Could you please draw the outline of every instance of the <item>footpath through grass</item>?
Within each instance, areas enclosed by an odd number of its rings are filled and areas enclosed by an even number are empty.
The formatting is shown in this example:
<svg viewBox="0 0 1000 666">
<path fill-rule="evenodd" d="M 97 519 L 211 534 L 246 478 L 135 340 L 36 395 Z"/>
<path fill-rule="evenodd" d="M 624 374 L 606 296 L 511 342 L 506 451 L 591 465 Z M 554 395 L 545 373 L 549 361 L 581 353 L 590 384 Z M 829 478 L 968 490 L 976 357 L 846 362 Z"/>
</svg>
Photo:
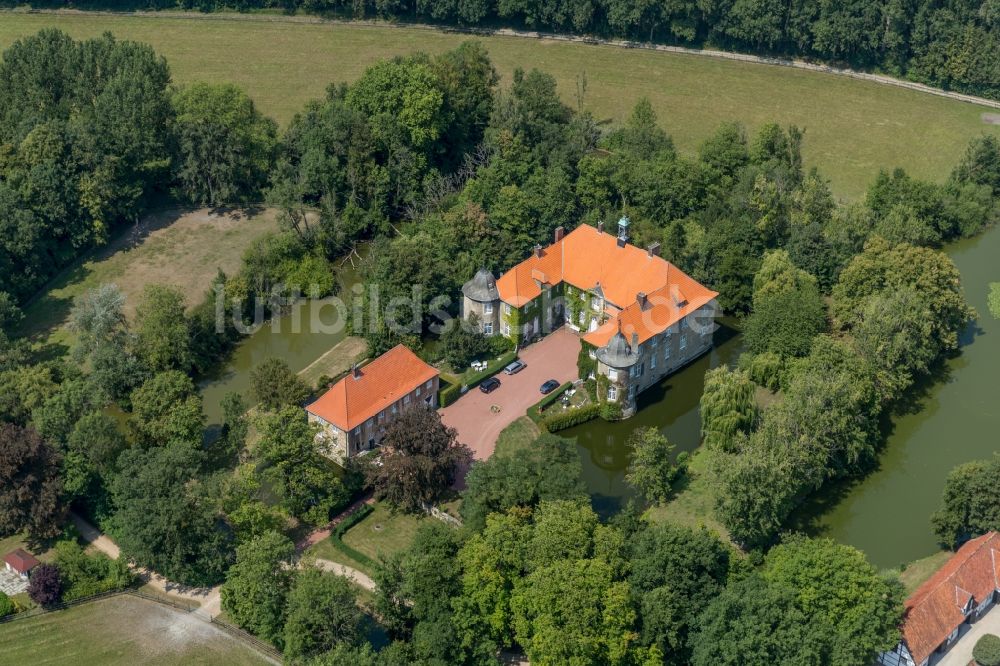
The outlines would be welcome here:
<svg viewBox="0 0 1000 666">
<path fill-rule="evenodd" d="M 126 595 L 120 595 L 27 619 L 0 624 L 0 663 L 40 666 L 63 664 L 114 666 L 159 665 L 249 666 L 270 663 L 244 644 L 201 619 L 154 602 Z"/>
<path fill-rule="evenodd" d="M 817 166 L 832 182 L 836 195 L 847 198 L 859 197 L 880 168 L 902 166 L 916 176 L 937 180 L 945 178 L 972 136 L 988 131 L 1000 134 L 1000 126 L 984 125 L 981 115 L 991 109 L 900 88 L 814 72 L 687 55 L 501 36 L 481 38 L 506 83 L 515 67 L 537 67 L 556 76 L 563 99 L 575 107 L 578 76 L 585 75 L 587 83 L 583 106 L 602 120 L 621 121 L 642 95 L 649 98 L 681 152 L 689 153 L 723 121 L 739 120 L 752 129 L 770 121 L 806 127 L 804 151 L 807 166 Z M 275 17 L 177 16 L 104 16 L 84 13 L 34 14 L 0 13 L 0 49 L 44 27 L 57 27 L 80 39 L 111 31 L 119 38 L 147 42 L 168 59 L 177 84 L 198 80 L 235 83 L 246 89 L 263 111 L 285 124 L 310 99 L 320 98 L 329 82 L 351 82 L 376 60 L 421 50 L 437 54 L 471 38 L 465 35 L 433 30 L 359 24 L 305 23 Z"/>
</svg>

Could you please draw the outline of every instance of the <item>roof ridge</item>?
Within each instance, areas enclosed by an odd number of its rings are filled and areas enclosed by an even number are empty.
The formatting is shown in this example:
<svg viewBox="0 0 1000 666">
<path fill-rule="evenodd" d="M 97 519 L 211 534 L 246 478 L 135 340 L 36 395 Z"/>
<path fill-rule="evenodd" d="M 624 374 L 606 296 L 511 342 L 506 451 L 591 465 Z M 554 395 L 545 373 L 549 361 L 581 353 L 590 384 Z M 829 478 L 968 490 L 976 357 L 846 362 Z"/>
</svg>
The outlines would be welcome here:
<svg viewBox="0 0 1000 666">
<path fill-rule="evenodd" d="M 959 548 L 944 565 L 935 572 L 924 584 L 917 588 L 907 601 L 913 600 L 914 606 L 928 597 L 933 592 L 949 582 L 958 572 L 986 542 L 991 535 L 996 536 L 997 532 L 989 532 L 985 534 L 968 541 Z M 982 542 L 974 546 L 957 566 L 954 571 L 949 571 L 944 577 L 925 590 L 922 590 L 923 586 L 932 583 L 934 575 L 941 572 L 950 563 L 952 559 L 958 556 L 962 550 L 980 540 L 982 540 Z"/>
</svg>

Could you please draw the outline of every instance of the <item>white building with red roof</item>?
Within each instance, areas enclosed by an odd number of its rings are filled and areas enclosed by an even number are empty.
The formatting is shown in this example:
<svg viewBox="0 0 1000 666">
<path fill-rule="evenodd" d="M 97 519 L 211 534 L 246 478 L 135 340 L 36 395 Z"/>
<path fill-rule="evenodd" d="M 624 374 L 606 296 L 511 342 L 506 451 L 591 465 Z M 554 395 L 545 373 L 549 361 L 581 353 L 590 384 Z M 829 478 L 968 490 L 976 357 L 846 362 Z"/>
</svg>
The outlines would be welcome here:
<svg viewBox="0 0 1000 666">
<path fill-rule="evenodd" d="M 309 421 L 320 426 L 322 437 L 326 440 L 328 456 L 341 463 L 355 455 L 376 448 L 381 442 L 387 425 L 403 410 L 416 405 L 425 405 L 432 408 L 437 407 L 437 394 L 439 386 L 439 371 L 423 361 L 404 345 L 398 345 L 364 366 L 356 367 L 315 401 L 306 407 Z"/>
<path fill-rule="evenodd" d="M 463 318 L 476 318 L 483 333 L 504 335 L 519 345 L 565 324 L 580 333 L 597 362 L 597 372 L 608 378 L 605 399 L 622 405 L 623 417 L 635 413 L 636 395 L 711 348 L 718 294 L 700 284 L 660 255 L 658 243 L 644 250 L 628 242 L 628 218 L 621 218 L 617 236 L 606 232 L 600 226 L 581 225 L 566 235 L 562 227 L 556 228 L 552 245 L 536 247 L 530 256 L 494 280 L 491 272 L 481 271 L 463 287 Z"/>
<path fill-rule="evenodd" d="M 1000 597 L 1000 533 L 990 532 L 966 543 L 937 571 L 906 600 L 901 642 L 895 649 L 880 656 L 879 663 L 888 666 L 927 666 L 935 662 L 937 656 L 951 648 L 966 628 L 984 615 Z"/>
<path fill-rule="evenodd" d="M 39 561 L 32 555 L 23 549 L 19 548 L 4 556 L 5 569 L 25 580 L 27 580 L 32 569 L 39 565 Z"/>
</svg>

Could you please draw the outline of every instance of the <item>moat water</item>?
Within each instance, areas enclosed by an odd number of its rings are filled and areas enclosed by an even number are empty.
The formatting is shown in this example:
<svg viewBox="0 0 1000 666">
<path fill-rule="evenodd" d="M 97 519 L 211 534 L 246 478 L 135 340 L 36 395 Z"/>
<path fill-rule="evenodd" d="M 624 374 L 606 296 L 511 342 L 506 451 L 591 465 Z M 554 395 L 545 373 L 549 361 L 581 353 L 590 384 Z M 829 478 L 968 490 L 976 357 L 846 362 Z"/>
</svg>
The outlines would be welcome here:
<svg viewBox="0 0 1000 666">
<path fill-rule="evenodd" d="M 994 228 L 976 238 L 955 243 L 946 249 L 960 270 L 967 299 L 979 312 L 979 319 L 969 324 L 961 336 L 961 354 L 945 362 L 922 386 L 908 412 L 893 417 L 893 429 L 880 455 L 878 468 L 860 480 L 825 488 L 794 516 L 793 527 L 815 535 L 825 535 L 863 550 L 878 567 L 893 567 L 934 553 L 938 549 L 929 518 L 939 505 L 946 475 L 957 464 L 990 457 L 1000 448 L 1000 324 L 990 316 L 986 303 L 989 282 L 1000 281 L 1000 228 Z M 623 478 L 631 455 L 626 441 L 636 427 L 653 426 L 665 434 L 678 451 L 692 451 L 699 445 L 700 419 L 698 408 L 705 370 L 725 363 L 734 364 L 742 349 L 741 339 L 731 326 L 723 325 L 716 334 L 716 349 L 644 393 L 639 398 L 639 412 L 630 420 L 614 423 L 595 421 L 560 433 L 578 443 L 586 479 L 596 509 L 605 514 L 613 512 L 634 494 Z"/>
<path fill-rule="evenodd" d="M 826 535 L 862 549 L 876 566 L 889 567 L 932 554 L 938 548 L 928 519 L 939 503 L 946 475 L 956 464 L 989 457 L 1000 448 L 1000 405 L 997 398 L 1000 379 L 1000 322 L 991 318 L 985 302 L 990 281 L 1000 281 L 1000 228 L 994 228 L 978 237 L 951 245 L 947 250 L 961 272 L 966 296 L 981 316 L 961 334 L 961 354 L 946 362 L 928 382 L 909 412 L 895 416 L 893 430 L 880 455 L 878 468 L 858 481 L 826 488 L 796 514 L 792 526 L 815 535 Z M 637 415 L 618 424 L 595 421 L 560 433 L 578 443 L 586 481 L 596 508 L 603 514 L 614 513 L 633 493 L 623 478 L 631 454 L 626 442 L 635 428 L 648 425 L 660 429 L 679 451 L 693 451 L 699 444 L 700 419 L 698 408 L 706 370 L 721 364 L 735 364 L 743 344 L 732 322 L 724 320 L 716 333 L 714 350 L 640 395 Z M 248 392 L 250 370 L 271 355 L 285 359 L 294 372 L 305 368 L 342 339 L 345 335 L 311 332 L 305 327 L 295 333 L 292 313 L 278 318 L 277 325 L 265 325 L 241 343 L 224 369 L 201 387 L 210 424 L 220 421 L 219 401 L 229 391 Z M 305 302 L 299 315 L 306 321 L 315 314 L 327 325 L 336 320 L 336 310 L 323 301 Z M 359 279 L 349 265 L 338 273 L 341 289 L 348 290 Z"/>
</svg>

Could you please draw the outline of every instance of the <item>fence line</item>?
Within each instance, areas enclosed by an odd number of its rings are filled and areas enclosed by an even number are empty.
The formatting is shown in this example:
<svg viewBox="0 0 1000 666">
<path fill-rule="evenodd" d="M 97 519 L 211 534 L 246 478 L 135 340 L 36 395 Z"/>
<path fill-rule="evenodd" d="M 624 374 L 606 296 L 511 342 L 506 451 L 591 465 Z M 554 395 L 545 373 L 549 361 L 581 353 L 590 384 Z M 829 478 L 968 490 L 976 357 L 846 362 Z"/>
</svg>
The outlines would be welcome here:
<svg viewBox="0 0 1000 666">
<path fill-rule="evenodd" d="M 39 607 L 23 612 L 0 617 L 0 624 L 42 616 L 50 613 L 68 609 L 80 605 L 122 595 L 132 596 L 166 605 L 185 613 L 193 613 L 199 609 L 199 606 L 186 604 L 175 600 L 160 596 L 148 594 L 137 589 L 126 589 L 122 590 L 113 590 L 83 597 L 66 602 L 62 602 L 46 607 Z M 283 655 L 273 646 L 263 641 L 242 629 L 215 617 L 210 617 L 198 614 L 201 617 L 208 617 L 209 622 L 228 634 L 235 639 L 240 640 L 250 645 L 254 649 L 275 660 L 280 663 Z"/>
<path fill-rule="evenodd" d="M 212 616 L 210 622 L 235 638 L 243 641 L 251 645 L 257 650 L 281 662 L 284 656 L 273 646 L 265 642 L 246 631 L 236 626 Z"/>
<path fill-rule="evenodd" d="M 676 46 L 620 39 L 609 39 L 589 36 L 500 28 L 474 27 L 429 24 L 416 22 L 336 19 L 313 16 L 270 16 L 251 14 L 140 11 L 76 10 L 49 10 L 32 8 L 18 11 L 35 14 L 158 17 L 178 19 L 246 21 L 350 25 L 354 26 L 402 28 L 484 36 L 497 36 L 545 40 L 633 49 L 638 49 L 746 62 L 757 64 L 780 66 L 853 78 L 906 89 L 1000 110 L 1000 101 L 969 94 L 950 91 L 890 76 L 819 64 L 799 59 L 752 55 L 736 52 Z"/>
</svg>

